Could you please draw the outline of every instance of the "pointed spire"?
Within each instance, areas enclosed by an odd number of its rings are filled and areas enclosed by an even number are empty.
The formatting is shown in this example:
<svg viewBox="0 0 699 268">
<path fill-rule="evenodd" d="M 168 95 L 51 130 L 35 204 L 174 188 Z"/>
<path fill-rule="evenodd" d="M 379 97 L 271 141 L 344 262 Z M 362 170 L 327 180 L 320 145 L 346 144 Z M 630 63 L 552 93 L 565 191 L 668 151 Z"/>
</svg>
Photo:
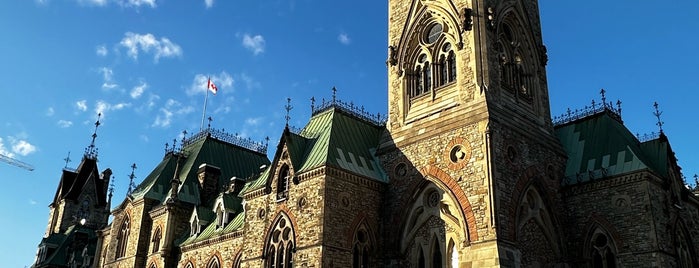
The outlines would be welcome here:
<svg viewBox="0 0 699 268">
<path fill-rule="evenodd" d="M 311 113 L 313 113 L 315 109 L 315 101 L 316 101 L 314 97 L 311 97 L 310 102 L 311 100 Z"/>
<path fill-rule="evenodd" d="M 65 165 L 64 168 L 67 168 L 68 163 L 71 162 L 70 156 L 70 152 L 69 150 L 67 157 L 63 159 L 65 161 Z"/>
<path fill-rule="evenodd" d="M 110 205 L 107 207 L 111 207 L 111 201 L 113 195 L 114 189 L 114 181 L 113 177 L 110 181 L 109 191 L 108 198 L 108 202 Z"/>
<path fill-rule="evenodd" d="M 659 127 L 659 131 L 662 135 L 664 133 L 663 128 L 664 123 L 661 119 L 662 112 L 660 111 L 659 110 L 659 106 L 657 102 L 656 103 L 655 101 L 653 106 L 655 111 L 653 113 L 657 119 L 657 123 L 655 124 Z"/>
<path fill-rule="evenodd" d="M 98 154 L 97 149 L 95 145 L 95 141 L 97 136 L 97 130 L 101 123 L 100 124 L 101 113 L 98 113 L 98 117 L 95 123 L 95 129 L 92 135 L 92 140 L 89 146 L 85 149 L 85 153 L 84 157 L 91 159 L 96 159 Z"/>
<path fill-rule="evenodd" d="M 135 174 L 135 170 L 137 167 L 135 163 L 134 163 L 130 166 L 132 169 L 132 171 L 130 175 L 129 176 L 129 186 L 127 191 L 127 195 L 131 194 L 134 189 L 135 191 L 136 186 L 134 182 L 134 178 L 136 178 Z"/>
<path fill-rule="evenodd" d="M 289 125 L 289 121 L 291 117 L 290 116 L 290 112 L 293 108 L 294 107 L 290 105 L 291 100 L 288 96 L 287 100 L 287 104 L 284 106 L 286 111 L 286 115 L 285 117 L 286 123 L 286 127 L 290 126 Z"/>
</svg>

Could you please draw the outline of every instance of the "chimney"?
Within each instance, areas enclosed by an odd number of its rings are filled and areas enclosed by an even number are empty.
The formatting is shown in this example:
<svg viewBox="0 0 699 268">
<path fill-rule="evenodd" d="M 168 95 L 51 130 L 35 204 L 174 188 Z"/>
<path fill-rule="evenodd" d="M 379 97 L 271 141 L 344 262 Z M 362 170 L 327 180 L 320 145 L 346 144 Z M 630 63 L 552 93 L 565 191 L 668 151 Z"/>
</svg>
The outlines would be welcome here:
<svg viewBox="0 0 699 268">
<path fill-rule="evenodd" d="M 230 180 L 229 188 L 228 189 L 228 193 L 231 193 L 235 195 L 238 195 L 244 186 L 245 184 L 245 180 L 234 176 Z"/>
<path fill-rule="evenodd" d="M 220 168 L 215 166 L 204 163 L 199 166 L 198 171 L 198 175 L 200 195 L 200 199 L 201 203 L 204 203 L 212 198 L 217 195 L 218 189 L 218 180 L 221 174 Z"/>
</svg>

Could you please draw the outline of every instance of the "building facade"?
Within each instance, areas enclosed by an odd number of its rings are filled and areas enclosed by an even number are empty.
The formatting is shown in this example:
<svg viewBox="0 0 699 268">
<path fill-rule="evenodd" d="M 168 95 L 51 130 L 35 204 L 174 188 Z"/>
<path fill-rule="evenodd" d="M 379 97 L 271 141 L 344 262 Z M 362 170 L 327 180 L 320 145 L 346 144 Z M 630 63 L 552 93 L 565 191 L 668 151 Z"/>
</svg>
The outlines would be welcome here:
<svg viewBox="0 0 699 268">
<path fill-rule="evenodd" d="M 161 162 L 127 198 L 112 210 L 113 221 L 98 232 L 95 267 L 208 267 L 679 267 L 699 267 L 699 198 L 686 188 L 667 136 L 662 133 L 645 140 L 635 136 L 623 125 L 620 107 L 607 101 L 603 91 L 601 101 L 584 111 L 551 118 L 546 73 L 547 54 L 542 38 L 537 1 L 438 0 L 389 0 L 388 55 L 386 62 L 388 79 L 388 119 L 377 118 L 335 98 L 312 105 L 312 117 L 300 131 L 286 126 L 270 160 L 266 155 L 267 145 L 258 144 L 212 129 L 203 130 L 169 149 Z"/>
</svg>

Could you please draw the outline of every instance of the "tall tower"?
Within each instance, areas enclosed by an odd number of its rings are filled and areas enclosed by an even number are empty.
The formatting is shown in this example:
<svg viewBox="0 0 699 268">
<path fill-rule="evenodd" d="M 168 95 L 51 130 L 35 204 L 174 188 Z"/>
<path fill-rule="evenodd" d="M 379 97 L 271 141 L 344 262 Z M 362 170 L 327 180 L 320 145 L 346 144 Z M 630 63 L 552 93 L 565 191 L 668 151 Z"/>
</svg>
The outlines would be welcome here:
<svg viewBox="0 0 699 268">
<path fill-rule="evenodd" d="M 96 230 L 103 228 L 108 224 L 109 210 L 108 188 L 112 172 L 109 168 L 99 173 L 97 165 L 97 150 L 95 143 L 97 128 L 100 124 L 99 117 L 95 124 L 95 131 L 92 135 L 92 142 L 86 149 L 79 166 L 75 169 L 64 168 L 54 198 L 49 206 L 49 218 L 46 232 L 38 247 L 37 257 L 33 267 L 62 267 L 74 265 L 78 266 L 82 265 L 89 266 L 93 263 L 95 255 Z M 70 160 L 66 158 L 66 163 Z"/>
<path fill-rule="evenodd" d="M 550 115 L 545 69 L 546 53 L 542 40 L 537 1 L 435 0 L 389 0 L 388 59 L 389 132 L 381 147 L 382 161 L 391 178 L 385 214 L 393 227 L 385 226 L 386 235 L 401 243 L 386 245 L 386 262 L 408 264 L 420 267 L 439 267 L 444 264 L 478 267 L 514 267 L 519 265 L 561 263 L 563 248 L 560 225 L 555 216 L 558 212 L 558 181 L 564 168 L 565 153 L 554 136 Z"/>
</svg>

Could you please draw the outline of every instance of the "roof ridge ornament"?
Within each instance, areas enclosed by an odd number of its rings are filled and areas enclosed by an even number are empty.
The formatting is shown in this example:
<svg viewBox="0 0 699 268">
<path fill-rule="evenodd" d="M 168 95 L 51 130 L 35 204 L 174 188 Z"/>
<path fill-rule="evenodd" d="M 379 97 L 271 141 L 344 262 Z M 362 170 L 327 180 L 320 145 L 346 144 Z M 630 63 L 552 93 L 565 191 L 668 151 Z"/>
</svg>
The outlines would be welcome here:
<svg viewBox="0 0 699 268">
<path fill-rule="evenodd" d="M 319 114 L 319 113 L 332 108 L 338 109 L 356 117 L 367 122 L 377 126 L 385 126 L 387 121 L 386 115 L 382 115 L 381 113 L 373 114 L 370 113 L 365 110 L 364 106 L 360 106 L 356 105 L 352 102 L 345 102 L 341 100 L 337 99 L 337 91 L 336 87 L 332 87 L 332 98 L 330 101 L 326 101 L 325 98 L 322 98 L 321 104 L 315 107 L 315 98 L 311 98 L 311 112 L 312 116 Z"/>
<path fill-rule="evenodd" d="M 94 125 L 95 125 L 95 129 L 92 135 L 92 139 L 90 144 L 85 150 L 85 152 L 84 157 L 90 159 L 96 159 L 98 154 L 98 150 L 95 145 L 95 141 L 97 136 L 97 130 L 101 123 L 100 124 L 101 113 L 98 113 L 98 116 L 96 121 Z"/>
<path fill-rule="evenodd" d="M 284 107 L 286 111 L 285 120 L 286 121 L 285 125 L 288 129 L 289 125 L 289 120 L 291 119 L 290 114 L 290 112 L 293 108 L 290 103 L 291 103 L 291 98 L 289 97 L 287 97 L 287 103 Z"/>
<path fill-rule="evenodd" d="M 662 112 L 659 110 L 659 106 L 657 102 L 654 102 L 653 106 L 655 111 L 654 110 L 653 115 L 657 118 L 657 122 L 656 124 L 659 128 L 660 135 L 664 133 L 663 128 L 664 123 L 661 119 Z"/>
<path fill-rule="evenodd" d="M 134 182 L 134 178 L 136 178 L 135 174 L 135 170 L 137 167 L 135 163 L 134 163 L 130 166 L 132 169 L 132 171 L 130 175 L 129 176 L 130 181 L 129 182 L 129 186 L 127 191 L 127 195 L 131 194 L 136 187 L 135 183 Z"/>
</svg>

